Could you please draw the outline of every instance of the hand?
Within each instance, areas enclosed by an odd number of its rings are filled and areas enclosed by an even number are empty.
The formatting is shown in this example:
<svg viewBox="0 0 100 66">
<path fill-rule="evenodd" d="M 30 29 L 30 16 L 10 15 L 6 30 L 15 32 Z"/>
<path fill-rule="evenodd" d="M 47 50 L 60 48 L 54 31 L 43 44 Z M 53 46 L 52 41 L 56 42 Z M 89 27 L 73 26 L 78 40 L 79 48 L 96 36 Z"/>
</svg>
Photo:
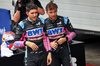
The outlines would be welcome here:
<svg viewBox="0 0 100 66">
<path fill-rule="evenodd" d="M 34 43 L 29 41 L 26 41 L 25 44 L 31 48 L 32 48 L 33 52 L 34 51 L 38 50 L 39 47 Z"/>
<path fill-rule="evenodd" d="M 47 65 L 50 65 L 52 61 L 51 52 L 49 52 L 47 58 Z"/>
<path fill-rule="evenodd" d="M 55 51 L 58 47 L 57 40 L 54 41 L 50 43 L 51 46 Z"/>
<path fill-rule="evenodd" d="M 61 38 L 56 42 L 60 45 L 63 44 L 66 40 L 66 38 Z"/>
</svg>

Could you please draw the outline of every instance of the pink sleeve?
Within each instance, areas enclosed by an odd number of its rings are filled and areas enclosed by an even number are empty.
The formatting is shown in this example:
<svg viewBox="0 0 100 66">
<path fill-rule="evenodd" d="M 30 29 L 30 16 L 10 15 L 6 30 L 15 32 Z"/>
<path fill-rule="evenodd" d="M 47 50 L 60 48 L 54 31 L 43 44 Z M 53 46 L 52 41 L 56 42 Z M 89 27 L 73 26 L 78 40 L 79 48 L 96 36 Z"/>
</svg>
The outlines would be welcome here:
<svg viewBox="0 0 100 66">
<path fill-rule="evenodd" d="M 15 41 L 13 44 L 14 46 L 18 48 L 25 47 L 24 45 L 24 41 Z"/>
<path fill-rule="evenodd" d="M 75 32 L 71 32 L 67 35 L 66 36 L 68 39 L 68 41 L 72 40 L 76 35 Z"/>
<path fill-rule="evenodd" d="M 68 39 L 68 41 L 72 40 L 76 35 L 76 33 L 74 32 L 69 32 L 67 29 L 65 30 L 68 34 L 66 36 Z"/>
<path fill-rule="evenodd" d="M 45 36 L 45 33 L 43 31 L 43 38 L 44 46 L 46 49 L 46 51 L 50 51 L 51 50 L 49 38 Z"/>
</svg>

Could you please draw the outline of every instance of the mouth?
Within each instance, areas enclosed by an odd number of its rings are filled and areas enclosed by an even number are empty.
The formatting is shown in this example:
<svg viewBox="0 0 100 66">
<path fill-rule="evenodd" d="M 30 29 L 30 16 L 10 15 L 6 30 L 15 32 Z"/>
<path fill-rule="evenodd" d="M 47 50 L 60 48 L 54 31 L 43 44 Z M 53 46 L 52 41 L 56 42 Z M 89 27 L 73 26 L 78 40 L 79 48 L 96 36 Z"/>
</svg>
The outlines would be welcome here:
<svg viewBox="0 0 100 66">
<path fill-rule="evenodd" d="M 55 18 L 55 16 L 52 16 L 52 18 Z"/>
<path fill-rule="evenodd" d="M 37 19 L 37 17 L 33 17 L 32 19 Z"/>
</svg>

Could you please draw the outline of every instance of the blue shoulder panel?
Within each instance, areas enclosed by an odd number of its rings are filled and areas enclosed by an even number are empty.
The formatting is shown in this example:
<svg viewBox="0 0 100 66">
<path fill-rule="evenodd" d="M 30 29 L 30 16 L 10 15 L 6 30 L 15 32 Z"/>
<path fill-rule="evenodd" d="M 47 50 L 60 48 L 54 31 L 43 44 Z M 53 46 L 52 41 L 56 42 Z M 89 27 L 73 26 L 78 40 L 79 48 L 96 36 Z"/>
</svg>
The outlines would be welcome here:
<svg viewBox="0 0 100 66">
<path fill-rule="evenodd" d="M 68 17 L 63 17 L 64 18 L 64 22 L 67 26 L 68 21 Z"/>
<path fill-rule="evenodd" d="M 24 29 L 24 25 L 23 21 L 20 21 L 18 24 L 20 25 L 22 29 Z"/>
<path fill-rule="evenodd" d="M 46 24 L 44 22 L 44 18 L 39 17 L 43 24 Z"/>
</svg>

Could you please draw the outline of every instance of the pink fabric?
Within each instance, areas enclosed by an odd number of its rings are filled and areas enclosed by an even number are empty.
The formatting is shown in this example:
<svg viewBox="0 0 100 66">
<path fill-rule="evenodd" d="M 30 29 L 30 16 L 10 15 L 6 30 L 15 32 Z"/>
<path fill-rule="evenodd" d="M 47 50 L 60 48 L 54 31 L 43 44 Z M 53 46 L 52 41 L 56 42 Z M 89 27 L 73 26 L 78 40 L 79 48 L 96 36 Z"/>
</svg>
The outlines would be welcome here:
<svg viewBox="0 0 100 66">
<path fill-rule="evenodd" d="M 20 42 L 21 40 L 26 41 L 24 33 L 23 32 L 21 39 L 20 38 Z"/>
<path fill-rule="evenodd" d="M 15 41 L 13 44 L 14 46 L 18 48 L 25 47 L 24 45 L 24 41 Z"/>
<path fill-rule="evenodd" d="M 46 37 L 44 31 L 43 33 L 43 37 L 44 47 L 46 48 L 46 52 L 47 51 L 51 50 L 49 39 L 50 38 Z"/>
<path fill-rule="evenodd" d="M 76 33 L 74 32 L 69 32 L 67 29 L 67 27 L 65 31 L 69 34 L 66 35 L 67 38 L 68 36 L 68 41 L 72 40 L 76 35 Z"/>
<path fill-rule="evenodd" d="M 75 36 L 76 35 L 75 32 L 72 32 L 68 35 L 65 36 L 68 37 L 68 41 L 72 40 Z"/>
</svg>

